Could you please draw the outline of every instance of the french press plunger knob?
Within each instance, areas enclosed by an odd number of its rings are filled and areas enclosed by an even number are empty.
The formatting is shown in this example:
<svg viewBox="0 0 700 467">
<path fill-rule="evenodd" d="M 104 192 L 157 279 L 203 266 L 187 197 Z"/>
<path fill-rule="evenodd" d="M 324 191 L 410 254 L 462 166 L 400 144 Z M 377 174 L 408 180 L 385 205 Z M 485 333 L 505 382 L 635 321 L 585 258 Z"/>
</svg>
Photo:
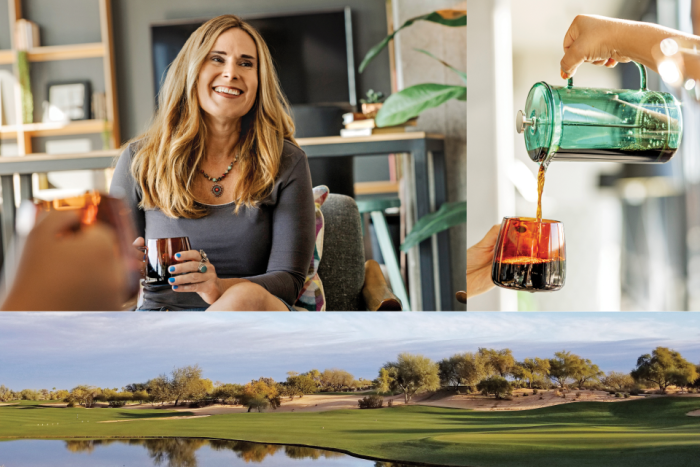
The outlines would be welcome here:
<svg viewBox="0 0 700 467">
<path fill-rule="evenodd" d="M 518 133 L 523 133 L 526 126 L 531 125 L 533 129 L 536 129 L 536 117 L 533 116 L 531 119 L 527 119 L 521 110 L 518 110 L 516 117 L 516 129 Z"/>
</svg>

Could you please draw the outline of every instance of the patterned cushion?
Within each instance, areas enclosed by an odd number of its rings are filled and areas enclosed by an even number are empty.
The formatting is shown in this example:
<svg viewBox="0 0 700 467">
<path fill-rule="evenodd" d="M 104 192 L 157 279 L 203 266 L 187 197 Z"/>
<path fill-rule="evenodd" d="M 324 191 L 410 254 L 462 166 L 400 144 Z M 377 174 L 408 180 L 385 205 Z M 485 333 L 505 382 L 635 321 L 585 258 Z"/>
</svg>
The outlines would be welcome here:
<svg viewBox="0 0 700 467">
<path fill-rule="evenodd" d="M 323 204 L 328 196 L 329 190 L 327 186 L 324 185 L 313 188 L 315 207 L 316 239 L 313 258 L 310 263 L 305 282 L 298 297 L 296 302 L 293 307 L 297 311 L 326 311 L 326 301 L 322 282 L 318 274 L 318 269 L 323 252 L 324 230 L 325 232 L 324 218 L 320 208 Z"/>
</svg>

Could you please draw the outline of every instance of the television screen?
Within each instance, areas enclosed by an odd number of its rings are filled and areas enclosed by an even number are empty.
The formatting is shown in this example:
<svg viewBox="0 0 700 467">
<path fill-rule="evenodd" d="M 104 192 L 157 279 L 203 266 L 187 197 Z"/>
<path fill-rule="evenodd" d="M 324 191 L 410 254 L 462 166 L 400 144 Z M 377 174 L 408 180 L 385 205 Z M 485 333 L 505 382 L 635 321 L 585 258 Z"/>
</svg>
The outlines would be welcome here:
<svg viewBox="0 0 700 467">
<path fill-rule="evenodd" d="M 336 11 L 278 16 L 252 17 L 241 16 L 260 33 L 269 48 L 284 92 L 292 105 L 356 105 L 355 81 L 350 8 Z M 157 96 L 169 65 L 175 58 L 189 37 L 205 20 L 152 24 L 151 29 L 155 95 Z"/>
</svg>

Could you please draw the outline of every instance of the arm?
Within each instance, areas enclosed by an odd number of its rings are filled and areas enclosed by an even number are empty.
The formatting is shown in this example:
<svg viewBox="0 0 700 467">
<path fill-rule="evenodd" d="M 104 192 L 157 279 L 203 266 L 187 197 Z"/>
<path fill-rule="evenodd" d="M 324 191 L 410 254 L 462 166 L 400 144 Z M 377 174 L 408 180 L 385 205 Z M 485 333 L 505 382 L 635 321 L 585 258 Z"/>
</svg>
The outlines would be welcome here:
<svg viewBox="0 0 700 467">
<path fill-rule="evenodd" d="M 315 237 L 315 211 L 310 173 L 306 156 L 302 154 L 286 179 L 278 187 L 278 201 L 273 214 L 273 226 L 272 245 L 266 274 L 249 277 L 245 279 L 260 285 L 273 294 L 281 298 L 290 305 L 294 303 L 305 280 L 314 249 Z"/>
<path fill-rule="evenodd" d="M 700 79 L 700 57 L 692 53 L 685 53 L 683 49 L 692 50 L 693 46 L 700 48 L 700 37 L 688 34 L 651 23 L 637 22 L 590 15 L 577 15 L 565 35 L 563 46 L 565 54 L 560 63 L 562 78 L 566 79 L 574 75 L 579 66 L 584 62 L 613 67 L 619 62 L 625 63 L 632 60 L 640 63 L 657 72 L 658 64 L 665 58 L 660 49 L 661 40 L 672 38 L 681 46 L 680 59 L 687 78 Z"/>
<path fill-rule="evenodd" d="M 123 152 L 118 160 L 110 188 L 110 195 L 121 198 L 125 204 L 131 211 L 137 235 L 140 237 L 145 237 L 145 212 L 138 207 L 141 197 L 141 193 L 138 185 L 132 176 L 130 168 L 133 156 L 134 144 L 130 144 Z"/>
<path fill-rule="evenodd" d="M 491 278 L 491 272 L 494 250 L 500 228 L 500 225 L 494 225 L 480 242 L 467 249 L 467 267 L 466 272 L 467 286 L 466 297 L 467 299 L 486 292 L 495 286 Z"/>
</svg>

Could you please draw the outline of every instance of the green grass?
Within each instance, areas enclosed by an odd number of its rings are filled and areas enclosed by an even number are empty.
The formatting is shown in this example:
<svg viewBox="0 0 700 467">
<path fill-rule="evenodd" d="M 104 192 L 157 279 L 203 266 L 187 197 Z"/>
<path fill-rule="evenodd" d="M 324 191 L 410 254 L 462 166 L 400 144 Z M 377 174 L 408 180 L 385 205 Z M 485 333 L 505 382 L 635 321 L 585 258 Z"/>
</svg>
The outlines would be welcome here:
<svg viewBox="0 0 700 467">
<path fill-rule="evenodd" d="M 670 466 L 677 467 L 696 465 L 700 456 L 700 418 L 686 417 L 686 413 L 700 408 L 700 398 L 656 398 L 618 403 L 585 402 L 519 412 L 483 412 L 415 406 L 367 410 L 345 410 L 314 413 L 238 413 L 196 419 L 166 421 L 167 417 L 184 414 L 165 410 L 85 409 L 47 408 L 25 405 L 0 407 L 0 437 L 53 438 L 90 437 L 142 437 L 165 436 L 222 438 L 274 443 L 297 444 L 338 449 L 369 457 L 463 466 L 533 467 L 542 465 L 581 467 L 593 466 L 638 467 Z M 137 420 L 129 423 L 96 424 L 100 420 Z M 163 421 L 138 421 L 141 417 L 164 417 Z M 36 426 L 41 423 L 58 425 Z"/>
</svg>

